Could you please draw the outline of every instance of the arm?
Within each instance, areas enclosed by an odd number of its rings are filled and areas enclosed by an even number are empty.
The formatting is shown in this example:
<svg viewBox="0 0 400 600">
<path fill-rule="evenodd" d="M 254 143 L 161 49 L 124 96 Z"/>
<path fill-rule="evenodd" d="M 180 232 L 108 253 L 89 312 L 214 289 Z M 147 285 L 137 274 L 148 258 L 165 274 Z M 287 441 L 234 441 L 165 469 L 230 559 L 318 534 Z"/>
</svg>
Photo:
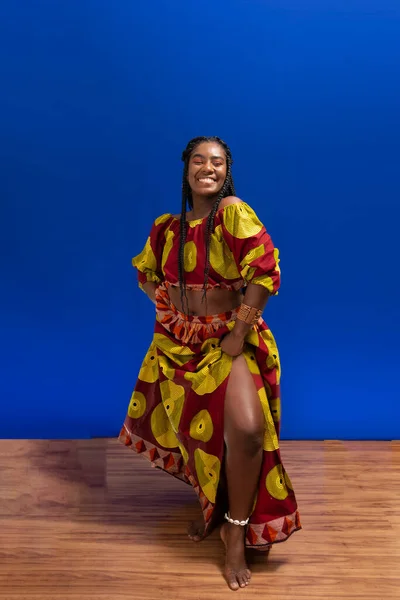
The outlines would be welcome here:
<svg viewBox="0 0 400 600">
<path fill-rule="evenodd" d="M 163 280 L 163 275 L 161 265 L 161 259 L 165 237 L 165 231 L 168 227 L 171 221 L 169 213 L 158 218 L 154 222 L 149 236 L 141 253 L 132 259 L 132 264 L 137 270 L 138 283 L 140 288 L 149 298 L 155 304 L 155 291 L 157 287 Z"/>
<path fill-rule="evenodd" d="M 260 285 L 250 283 L 247 287 L 246 292 L 244 296 L 243 303 L 251 307 L 259 309 L 263 311 L 270 295 L 269 291 Z M 244 341 L 245 337 L 250 330 L 252 326 L 238 319 L 237 319 L 231 333 L 239 340 Z"/>
<path fill-rule="evenodd" d="M 253 326 L 250 324 L 237 318 L 233 328 L 229 334 L 224 337 L 221 343 L 221 349 L 227 354 L 233 357 L 240 355 L 242 352 L 246 336 Z M 243 303 L 250 307 L 262 310 L 265 308 L 270 295 L 269 291 L 260 285 L 249 283 L 244 296 Z"/>
<path fill-rule="evenodd" d="M 226 209 L 224 210 L 223 225 L 224 238 L 232 253 L 239 271 L 247 285 L 242 305 L 263 311 L 270 295 L 277 295 L 280 283 L 279 252 L 274 246 L 270 237 L 255 213 L 249 206 L 235 198 L 228 198 Z M 222 350 L 233 357 L 241 353 L 246 336 L 252 327 L 251 323 L 246 323 L 246 310 L 244 313 L 240 313 L 231 332 L 226 336 L 221 344 Z"/>
<path fill-rule="evenodd" d="M 146 294 L 151 301 L 155 304 L 156 302 L 155 295 L 155 291 L 157 287 L 157 283 L 150 281 L 143 283 L 142 285 L 142 289 Z"/>
</svg>

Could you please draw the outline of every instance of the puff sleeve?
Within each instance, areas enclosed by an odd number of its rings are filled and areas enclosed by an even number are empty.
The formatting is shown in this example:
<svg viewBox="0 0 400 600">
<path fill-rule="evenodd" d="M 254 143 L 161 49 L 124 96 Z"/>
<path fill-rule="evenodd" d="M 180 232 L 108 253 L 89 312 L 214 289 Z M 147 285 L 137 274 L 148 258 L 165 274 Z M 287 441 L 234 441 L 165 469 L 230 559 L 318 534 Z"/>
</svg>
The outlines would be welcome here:
<svg viewBox="0 0 400 600">
<path fill-rule="evenodd" d="M 138 283 L 140 288 L 143 289 L 143 284 L 147 282 L 153 282 L 159 284 L 163 281 L 163 276 L 161 266 L 161 257 L 165 240 L 165 231 L 171 219 L 171 214 L 164 214 L 156 219 L 153 224 L 151 230 L 144 247 L 140 254 L 132 258 L 132 266 L 137 269 Z"/>
<path fill-rule="evenodd" d="M 279 251 L 274 246 L 270 236 L 252 208 L 244 202 L 237 202 L 226 206 L 223 211 L 222 227 L 223 231 L 223 236 L 234 257 L 238 269 L 246 284 L 250 283 L 260 285 L 267 289 L 271 295 L 277 295 L 280 284 Z"/>
</svg>

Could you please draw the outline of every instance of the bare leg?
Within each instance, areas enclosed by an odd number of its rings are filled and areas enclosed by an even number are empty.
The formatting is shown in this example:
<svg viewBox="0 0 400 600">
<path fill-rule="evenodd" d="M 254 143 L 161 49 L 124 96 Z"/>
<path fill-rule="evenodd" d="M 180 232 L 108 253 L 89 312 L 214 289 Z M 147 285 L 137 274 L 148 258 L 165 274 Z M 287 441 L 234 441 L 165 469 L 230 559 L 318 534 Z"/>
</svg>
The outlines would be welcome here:
<svg viewBox="0 0 400 600">
<path fill-rule="evenodd" d="M 226 452 L 225 463 L 228 488 L 229 506 L 231 518 L 238 520 L 246 520 L 249 516 L 252 509 L 257 488 L 261 467 L 263 449 L 264 417 L 262 408 L 253 379 L 243 355 L 234 359 L 225 398 L 225 436 Z M 221 537 L 226 547 L 226 557 L 225 574 L 229 587 L 234 590 L 248 585 L 251 575 L 245 560 L 245 528 L 227 523 L 221 527 Z"/>
</svg>

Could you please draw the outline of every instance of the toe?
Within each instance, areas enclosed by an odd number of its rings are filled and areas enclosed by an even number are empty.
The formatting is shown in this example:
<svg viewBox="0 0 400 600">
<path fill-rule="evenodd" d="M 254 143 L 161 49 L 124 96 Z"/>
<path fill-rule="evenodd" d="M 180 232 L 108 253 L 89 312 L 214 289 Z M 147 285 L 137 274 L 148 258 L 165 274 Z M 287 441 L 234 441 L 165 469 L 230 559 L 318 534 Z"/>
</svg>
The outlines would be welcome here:
<svg viewBox="0 0 400 600">
<path fill-rule="evenodd" d="M 239 589 L 239 584 L 235 573 L 231 571 L 230 570 L 227 574 L 227 582 L 230 589 L 235 590 Z"/>
<path fill-rule="evenodd" d="M 240 587 L 244 587 L 248 586 L 250 581 L 250 572 L 247 568 L 246 570 L 241 571 L 240 576 L 240 582 L 244 585 Z"/>
</svg>

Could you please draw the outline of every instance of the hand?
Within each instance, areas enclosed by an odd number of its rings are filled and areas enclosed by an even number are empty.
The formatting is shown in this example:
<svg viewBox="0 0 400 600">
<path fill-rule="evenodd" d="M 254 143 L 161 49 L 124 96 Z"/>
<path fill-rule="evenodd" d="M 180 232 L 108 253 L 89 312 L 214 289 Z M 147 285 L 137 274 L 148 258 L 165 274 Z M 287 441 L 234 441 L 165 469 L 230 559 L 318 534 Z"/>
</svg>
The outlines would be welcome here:
<svg viewBox="0 0 400 600">
<path fill-rule="evenodd" d="M 232 331 L 227 334 L 222 340 L 220 346 L 222 351 L 232 357 L 236 357 L 242 353 L 244 344 L 244 340 L 242 336 L 238 336 Z"/>
</svg>

